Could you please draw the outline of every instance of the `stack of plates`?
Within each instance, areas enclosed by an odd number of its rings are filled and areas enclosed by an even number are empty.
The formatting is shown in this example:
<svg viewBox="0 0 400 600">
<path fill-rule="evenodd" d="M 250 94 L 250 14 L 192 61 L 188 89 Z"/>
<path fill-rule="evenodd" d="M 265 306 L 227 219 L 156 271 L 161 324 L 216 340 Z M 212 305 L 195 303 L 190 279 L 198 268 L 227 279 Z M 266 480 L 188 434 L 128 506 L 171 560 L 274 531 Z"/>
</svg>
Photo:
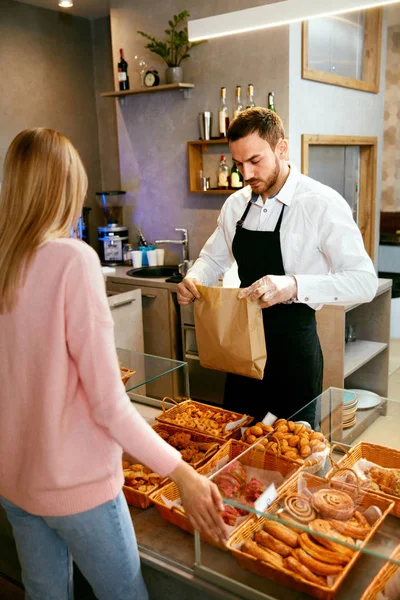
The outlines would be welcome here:
<svg viewBox="0 0 400 600">
<path fill-rule="evenodd" d="M 352 427 L 356 424 L 356 413 L 358 406 L 358 398 L 356 393 L 352 391 L 345 391 L 343 398 L 343 429 L 346 429 Z"/>
</svg>

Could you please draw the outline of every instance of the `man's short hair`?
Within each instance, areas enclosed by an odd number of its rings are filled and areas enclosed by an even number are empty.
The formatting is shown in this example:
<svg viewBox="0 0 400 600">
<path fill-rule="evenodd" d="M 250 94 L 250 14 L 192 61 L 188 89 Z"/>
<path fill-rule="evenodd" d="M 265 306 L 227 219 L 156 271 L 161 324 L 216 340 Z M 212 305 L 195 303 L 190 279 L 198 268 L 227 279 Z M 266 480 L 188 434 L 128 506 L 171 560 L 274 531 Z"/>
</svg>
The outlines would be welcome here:
<svg viewBox="0 0 400 600">
<path fill-rule="evenodd" d="M 235 141 L 245 137 L 253 133 L 257 133 L 261 138 L 266 140 L 274 151 L 279 139 L 285 139 L 285 133 L 283 124 L 279 116 L 273 111 L 269 109 L 261 107 L 253 107 L 245 110 L 238 114 L 231 123 L 228 129 L 227 135 L 228 141 Z"/>
</svg>

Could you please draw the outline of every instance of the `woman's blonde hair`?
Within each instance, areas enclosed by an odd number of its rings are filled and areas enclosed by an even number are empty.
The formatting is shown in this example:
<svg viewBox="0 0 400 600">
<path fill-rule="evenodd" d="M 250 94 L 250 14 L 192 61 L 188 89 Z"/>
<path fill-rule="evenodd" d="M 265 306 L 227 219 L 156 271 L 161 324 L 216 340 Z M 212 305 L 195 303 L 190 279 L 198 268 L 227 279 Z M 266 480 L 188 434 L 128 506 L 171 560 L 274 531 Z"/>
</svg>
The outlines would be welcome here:
<svg viewBox="0 0 400 600">
<path fill-rule="evenodd" d="M 27 271 L 38 248 L 49 240 L 69 236 L 71 227 L 76 225 L 81 213 L 87 189 L 87 176 L 78 152 L 67 138 L 58 132 L 42 128 L 21 131 L 13 140 L 5 157 L 3 179 L 0 195 L 0 313 L 11 311 L 17 300 L 18 289 L 24 282 Z"/>
</svg>

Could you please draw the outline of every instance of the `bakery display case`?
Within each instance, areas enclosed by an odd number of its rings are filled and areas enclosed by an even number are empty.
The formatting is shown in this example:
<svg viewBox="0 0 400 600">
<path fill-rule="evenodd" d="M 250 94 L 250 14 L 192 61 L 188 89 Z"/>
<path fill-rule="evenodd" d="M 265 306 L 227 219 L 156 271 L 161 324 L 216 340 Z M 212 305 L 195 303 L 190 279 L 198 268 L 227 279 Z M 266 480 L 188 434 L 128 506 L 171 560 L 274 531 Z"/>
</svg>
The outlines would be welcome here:
<svg viewBox="0 0 400 600">
<path fill-rule="evenodd" d="M 289 600 L 310 598 L 347 600 L 351 599 L 400 598 L 400 582 L 394 581 L 400 561 L 400 437 L 398 425 L 400 417 L 400 402 L 383 398 L 368 407 L 357 410 L 356 397 L 352 398 L 354 413 L 349 421 L 349 395 L 346 390 L 330 388 L 306 407 L 311 424 L 301 421 L 305 409 L 286 420 L 281 419 L 264 427 L 264 436 L 259 436 L 244 452 L 209 476 L 219 487 L 229 511 L 230 525 L 235 515 L 238 520 L 230 530 L 230 538 L 224 551 L 206 542 L 195 532 L 195 560 L 194 571 L 197 577 L 225 589 L 239 598 Z M 276 460 L 292 462 L 297 468 L 280 485 L 268 481 L 268 471 L 254 470 L 248 474 L 249 456 L 259 453 L 258 466 L 266 454 L 274 456 Z M 345 422 L 350 423 L 344 445 L 341 436 Z M 243 431 L 243 439 L 252 439 L 251 427 Z M 357 425 L 361 420 L 366 426 L 361 434 Z"/>
<path fill-rule="evenodd" d="M 126 390 L 131 399 L 161 408 L 161 401 L 158 397 L 154 399 L 150 393 L 152 388 L 147 385 L 158 380 L 158 386 L 161 390 L 163 379 L 174 373 L 180 372 L 178 396 L 179 400 L 190 398 L 189 378 L 187 364 L 186 362 L 176 360 L 152 355 L 121 348 L 117 348 L 117 354 L 121 369 L 121 376 L 128 370 L 126 382 L 124 381 Z M 170 390 L 168 380 L 166 380 L 166 392 Z M 169 402 L 168 407 L 173 406 Z"/>
</svg>

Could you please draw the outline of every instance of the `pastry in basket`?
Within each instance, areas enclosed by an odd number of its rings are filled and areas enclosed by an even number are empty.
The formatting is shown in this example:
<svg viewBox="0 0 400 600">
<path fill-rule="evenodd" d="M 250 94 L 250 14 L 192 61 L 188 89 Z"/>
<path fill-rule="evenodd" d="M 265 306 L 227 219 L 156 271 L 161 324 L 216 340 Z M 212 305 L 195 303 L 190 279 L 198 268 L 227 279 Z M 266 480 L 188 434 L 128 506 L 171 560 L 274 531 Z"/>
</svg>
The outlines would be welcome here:
<svg viewBox="0 0 400 600">
<path fill-rule="evenodd" d="M 371 482 L 377 485 L 379 490 L 385 493 L 400 497 L 400 471 L 392 469 L 386 469 L 376 466 L 365 473 L 370 478 Z"/>
<path fill-rule="evenodd" d="M 293 557 L 287 557 L 284 561 L 284 567 L 289 570 L 293 571 L 307 581 L 320 585 L 325 586 L 327 584 L 326 580 L 321 577 L 316 575 L 308 568 L 304 565 L 298 560 L 292 556 Z"/>
<path fill-rule="evenodd" d="M 254 425 L 246 428 L 243 434 L 242 439 L 245 443 L 252 444 L 274 431 L 272 426 L 265 425 L 261 422 L 259 422 Z"/>
<path fill-rule="evenodd" d="M 276 567 L 281 568 L 283 567 L 283 560 L 281 556 L 275 552 L 266 548 L 262 548 L 255 542 L 251 540 L 246 540 L 242 545 L 240 549 L 241 551 L 254 557 L 259 560 L 267 562 Z"/>
<path fill-rule="evenodd" d="M 354 545 L 354 541 L 351 537 L 342 535 L 331 526 L 329 522 L 322 519 L 317 519 L 310 522 L 308 526 L 315 534 L 321 533 L 332 538 Z M 311 534 L 314 539 L 320 544 L 333 552 L 335 552 L 342 555 L 348 559 L 348 561 L 354 556 L 354 550 L 335 542 L 331 539 L 327 539 L 320 536 Z"/>
<path fill-rule="evenodd" d="M 284 525 L 275 521 L 270 520 L 266 520 L 263 525 L 264 530 L 283 542 L 293 548 L 297 548 L 299 541 L 299 535 L 295 532 Z"/>
<path fill-rule="evenodd" d="M 148 492 L 158 485 L 162 479 L 160 475 L 154 473 L 147 467 L 138 463 L 130 465 L 128 469 L 124 469 L 124 485 L 141 492 Z"/>
<path fill-rule="evenodd" d="M 309 569 L 315 574 L 324 576 L 335 575 L 339 574 L 343 569 L 342 565 L 329 564 L 313 557 L 301 548 L 293 550 L 293 556 L 300 562 Z"/>
<path fill-rule="evenodd" d="M 240 500 L 247 504 L 253 505 L 255 501 L 259 498 L 264 491 L 265 487 L 259 480 L 254 477 L 250 479 L 250 481 L 242 486 L 240 490 L 239 497 Z"/>
<path fill-rule="evenodd" d="M 351 518 L 355 511 L 355 507 L 354 502 L 350 495 L 340 490 L 328 488 L 324 488 L 318 490 L 312 494 L 312 505 L 323 517 L 341 520 L 347 520 Z"/>
<path fill-rule="evenodd" d="M 235 526 L 237 519 L 249 513 L 248 511 L 230 505 L 224 504 L 224 511 L 220 513 L 225 523 L 230 526 Z"/>
<path fill-rule="evenodd" d="M 342 521 L 334 519 L 330 519 L 329 522 L 335 530 L 346 536 L 349 536 L 354 539 L 359 540 L 364 540 L 371 531 L 371 527 L 368 522 L 364 515 L 360 511 L 355 511 L 354 515 L 350 519 L 346 521 Z"/>
<path fill-rule="evenodd" d="M 269 452 L 274 454 L 281 455 L 296 461 L 301 464 L 305 464 L 311 466 L 318 463 L 318 458 L 313 458 L 314 454 L 324 451 L 328 447 L 329 443 L 321 432 L 306 429 L 305 425 L 282 419 L 278 419 L 270 429 L 273 430 L 264 433 L 265 438 L 260 440 L 260 444 Z M 253 435 L 253 427 L 260 427 L 263 423 L 257 423 L 255 426 L 247 428 L 242 439 L 248 443 L 253 443 L 261 437 Z"/>
<path fill-rule="evenodd" d="M 333 565 L 339 565 L 343 567 L 345 565 L 349 562 L 349 556 L 329 550 L 311 538 L 309 534 L 305 533 L 301 533 L 299 536 L 299 545 L 308 555 L 320 561 Z"/>
<path fill-rule="evenodd" d="M 189 444 L 191 440 L 191 435 L 190 433 L 182 432 L 177 432 L 173 434 L 172 434 L 167 438 L 170 445 L 178 449 L 185 449 Z"/>
<path fill-rule="evenodd" d="M 280 540 L 271 535 L 265 531 L 260 530 L 255 533 L 254 539 L 257 543 L 266 548 L 275 552 L 281 556 L 286 557 L 292 554 L 292 548 Z"/>
<path fill-rule="evenodd" d="M 292 517 L 298 522 L 302 524 L 306 524 L 315 519 L 317 515 L 311 503 L 311 498 L 299 493 L 292 493 L 286 495 L 283 500 L 284 512 Z"/>
<path fill-rule="evenodd" d="M 246 483 L 247 475 L 246 471 L 242 464 L 238 461 L 234 461 L 222 470 L 214 479 L 214 480 L 220 491 L 222 496 L 229 499 L 236 496 L 241 486 Z"/>
</svg>

